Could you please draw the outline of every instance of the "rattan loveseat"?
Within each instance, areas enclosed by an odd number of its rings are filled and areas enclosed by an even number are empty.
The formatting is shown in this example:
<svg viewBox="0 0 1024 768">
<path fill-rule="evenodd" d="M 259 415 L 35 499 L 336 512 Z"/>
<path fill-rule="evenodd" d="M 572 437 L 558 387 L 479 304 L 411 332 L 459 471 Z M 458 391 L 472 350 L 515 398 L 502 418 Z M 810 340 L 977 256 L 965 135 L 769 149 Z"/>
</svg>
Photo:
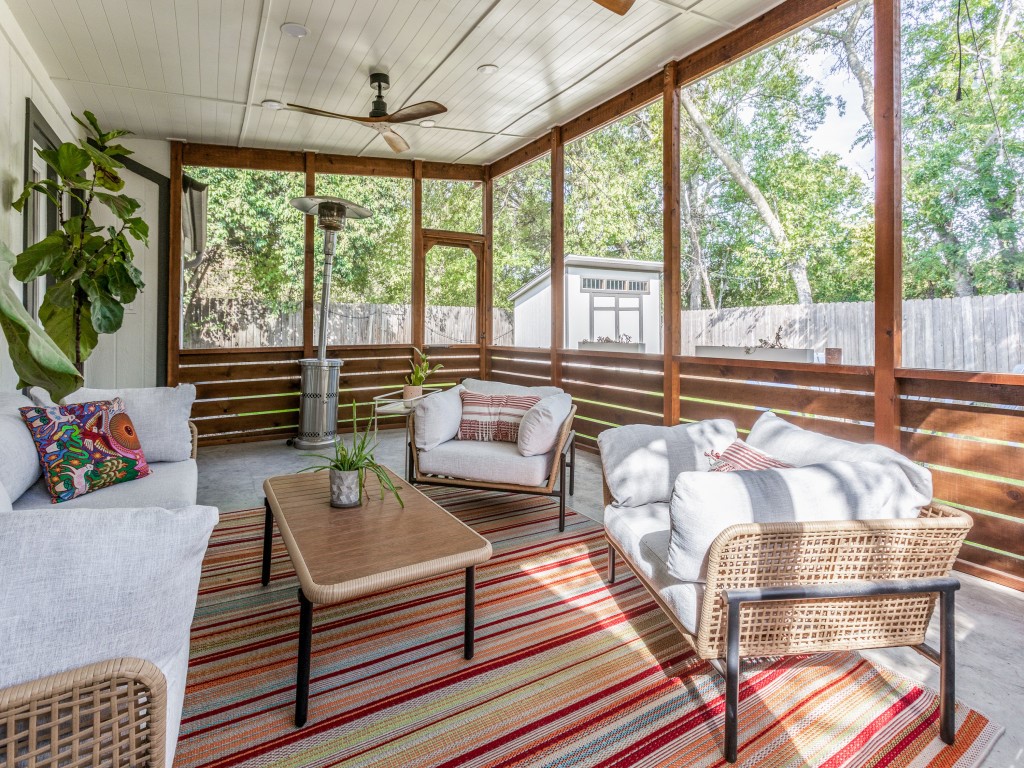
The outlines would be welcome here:
<svg viewBox="0 0 1024 768">
<path fill-rule="evenodd" d="M 954 739 L 954 594 L 960 585 L 950 572 L 972 522 L 966 512 L 934 503 L 919 509 L 917 518 L 797 522 L 748 523 L 728 526 L 714 538 L 706 554 L 704 579 L 682 580 L 671 574 L 666 555 L 671 525 L 668 502 L 630 508 L 618 504 L 606 478 L 604 492 L 609 582 L 615 582 L 616 559 L 621 557 L 701 659 L 707 660 L 725 679 L 725 757 L 730 763 L 737 760 L 740 659 L 910 646 L 941 666 L 940 719 L 941 739 L 950 745 Z M 940 649 L 925 646 L 925 635 L 938 599 L 940 603 Z M 695 596 L 695 604 L 679 599 L 685 589 Z"/>
</svg>

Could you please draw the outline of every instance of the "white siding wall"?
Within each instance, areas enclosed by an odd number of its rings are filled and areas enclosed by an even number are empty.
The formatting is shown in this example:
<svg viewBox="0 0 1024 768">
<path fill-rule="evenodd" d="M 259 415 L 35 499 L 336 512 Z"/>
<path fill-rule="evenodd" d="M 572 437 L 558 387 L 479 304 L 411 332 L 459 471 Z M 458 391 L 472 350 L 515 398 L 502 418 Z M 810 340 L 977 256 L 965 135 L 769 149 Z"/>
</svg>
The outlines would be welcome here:
<svg viewBox="0 0 1024 768">
<path fill-rule="evenodd" d="M 507 342 L 515 346 L 549 348 L 551 335 L 551 290 L 550 281 L 544 281 L 528 294 L 520 298 L 514 305 L 514 342 Z"/>
<path fill-rule="evenodd" d="M 17 254 L 23 246 L 22 216 L 10 208 L 11 204 L 21 190 L 24 182 L 26 99 L 30 98 L 53 129 L 63 140 L 77 135 L 77 126 L 71 118 L 69 109 L 11 14 L 6 2 L 0 0 L 0 239 Z M 8 391 L 16 387 L 17 379 L 8 355 L 6 341 L 0 333 L 0 390 Z M 22 284 L 15 282 L 11 286 L 20 292 Z"/>
</svg>

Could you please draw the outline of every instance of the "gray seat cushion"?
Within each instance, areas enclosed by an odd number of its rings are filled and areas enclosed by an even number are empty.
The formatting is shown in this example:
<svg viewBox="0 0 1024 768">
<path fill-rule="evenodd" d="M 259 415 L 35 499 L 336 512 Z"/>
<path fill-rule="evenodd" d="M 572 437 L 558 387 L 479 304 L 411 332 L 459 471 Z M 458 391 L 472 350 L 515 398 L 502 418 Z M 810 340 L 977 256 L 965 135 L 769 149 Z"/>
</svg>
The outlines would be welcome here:
<svg viewBox="0 0 1024 768">
<path fill-rule="evenodd" d="M 181 509 L 195 504 L 197 496 L 197 466 L 195 460 L 189 459 L 184 461 L 150 464 L 152 473 L 147 477 L 110 486 L 59 504 L 53 504 L 44 478 L 40 478 L 29 490 L 13 503 L 13 510 L 40 509 L 66 509 L 89 508 L 116 509 L 144 507 L 159 507 L 167 509 Z"/>
<path fill-rule="evenodd" d="M 552 466 L 553 452 L 543 455 L 526 457 L 521 455 L 515 443 L 450 440 L 428 451 L 419 451 L 418 462 L 420 471 L 430 474 L 484 482 L 521 485 L 535 487 L 546 486 Z"/>
<path fill-rule="evenodd" d="M 34 484 L 41 474 L 40 459 L 30 432 L 23 420 L 18 409 L 22 407 L 29 407 L 34 404 L 30 399 L 15 392 L 2 392 L 0 396 L 0 481 L 6 490 L 6 494 L 13 503 Z"/>
<path fill-rule="evenodd" d="M 618 547 L 640 573 L 655 589 L 682 624 L 691 634 L 696 635 L 700 608 L 703 598 L 703 586 L 677 579 L 669 573 L 667 562 L 670 538 L 670 505 L 664 501 L 636 507 L 624 507 L 608 506 L 605 510 L 604 520 L 606 537 Z"/>
<path fill-rule="evenodd" d="M 0 624 L 0 688 L 114 658 L 133 657 L 149 660 L 165 674 L 167 689 L 167 765 L 171 766 L 178 733 L 187 672 L 190 634 L 202 561 L 211 531 L 219 518 L 216 508 L 192 507 L 174 512 L 162 509 L 59 509 L 50 514 L 0 513 L 0 538 L 4 543 L 4 555 L 0 560 L 0 598 L 4 619 Z"/>
</svg>

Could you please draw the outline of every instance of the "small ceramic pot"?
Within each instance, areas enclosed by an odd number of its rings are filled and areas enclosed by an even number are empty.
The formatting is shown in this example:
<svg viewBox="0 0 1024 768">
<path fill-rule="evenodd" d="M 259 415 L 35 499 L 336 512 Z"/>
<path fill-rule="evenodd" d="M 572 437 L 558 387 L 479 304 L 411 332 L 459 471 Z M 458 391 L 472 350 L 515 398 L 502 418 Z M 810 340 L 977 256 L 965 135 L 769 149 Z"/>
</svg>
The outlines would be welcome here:
<svg viewBox="0 0 1024 768">
<path fill-rule="evenodd" d="M 423 395 L 423 389 L 422 385 L 403 385 L 403 399 L 406 405 L 409 405 L 415 399 Z"/>
<path fill-rule="evenodd" d="M 362 496 L 360 484 L 360 471 L 342 471 L 331 469 L 330 474 L 331 498 L 331 506 L 338 508 L 348 508 L 360 506 L 362 502 Z"/>
</svg>

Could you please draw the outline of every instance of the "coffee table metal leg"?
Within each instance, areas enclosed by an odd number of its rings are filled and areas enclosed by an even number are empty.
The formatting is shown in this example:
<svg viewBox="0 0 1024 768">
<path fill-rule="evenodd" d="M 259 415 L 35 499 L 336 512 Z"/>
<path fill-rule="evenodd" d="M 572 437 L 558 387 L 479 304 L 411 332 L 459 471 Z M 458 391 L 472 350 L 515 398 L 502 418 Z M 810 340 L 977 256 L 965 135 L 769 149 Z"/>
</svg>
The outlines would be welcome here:
<svg viewBox="0 0 1024 768">
<path fill-rule="evenodd" d="M 265 497 L 265 515 L 261 581 L 264 586 L 269 585 L 270 577 L 272 547 L 273 527 L 273 517 L 269 503 Z"/>
<path fill-rule="evenodd" d="M 313 605 L 304 595 L 300 587 L 298 594 L 300 609 L 299 646 L 298 653 L 295 712 L 295 727 L 303 727 L 307 720 L 310 672 L 312 629 L 312 613 Z"/>
<path fill-rule="evenodd" d="M 464 638 L 464 657 L 468 660 L 473 658 L 474 654 L 475 624 L 475 566 L 466 568 L 465 594 L 465 615 Z"/>
</svg>

